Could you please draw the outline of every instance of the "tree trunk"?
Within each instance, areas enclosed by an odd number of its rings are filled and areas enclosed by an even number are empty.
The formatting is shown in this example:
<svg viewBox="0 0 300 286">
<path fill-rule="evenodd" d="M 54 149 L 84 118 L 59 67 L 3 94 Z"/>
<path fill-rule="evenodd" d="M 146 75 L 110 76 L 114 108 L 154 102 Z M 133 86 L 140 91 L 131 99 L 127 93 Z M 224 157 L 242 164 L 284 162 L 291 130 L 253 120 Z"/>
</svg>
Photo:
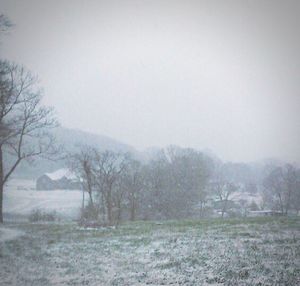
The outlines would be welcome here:
<svg viewBox="0 0 300 286">
<path fill-rule="evenodd" d="M 3 159 L 2 146 L 0 146 L 0 223 L 3 223 L 3 191 L 4 187 L 3 176 L 4 178 L 3 171 Z"/>
<path fill-rule="evenodd" d="M 281 213 L 284 214 L 284 208 L 282 200 L 280 193 L 278 194 L 279 198 L 280 205 Z"/>
<path fill-rule="evenodd" d="M 122 216 L 121 201 L 122 200 L 118 200 L 118 205 L 117 203 L 118 209 L 118 213 L 117 218 L 118 222 L 121 221 Z"/>
<path fill-rule="evenodd" d="M 107 212 L 108 222 L 110 226 L 112 223 L 112 207 L 111 194 L 111 190 L 109 190 L 107 196 Z"/>
<path fill-rule="evenodd" d="M 92 194 L 89 190 L 88 194 L 89 192 L 90 204 L 93 209 L 94 208 L 94 204 Z"/>
<path fill-rule="evenodd" d="M 105 198 L 103 192 L 101 194 L 101 203 L 102 215 L 102 219 L 104 223 L 106 220 L 106 215 L 105 202 Z"/>
<path fill-rule="evenodd" d="M 0 183 L 0 223 L 3 223 L 3 185 L 4 184 Z"/>
<path fill-rule="evenodd" d="M 227 209 L 227 198 L 224 202 L 222 210 L 222 218 L 223 218 L 225 213 Z"/>
<path fill-rule="evenodd" d="M 136 208 L 134 199 L 132 199 L 131 203 L 130 216 L 130 220 L 133 221 L 135 220 L 135 214 Z"/>
<path fill-rule="evenodd" d="M 82 188 L 82 209 L 84 212 L 85 204 L 85 199 L 84 188 Z"/>
<path fill-rule="evenodd" d="M 288 215 L 288 213 L 290 206 L 291 195 L 292 191 L 291 192 L 291 188 L 289 185 L 288 190 L 288 195 L 286 204 L 285 209 L 285 215 Z"/>
<path fill-rule="evenodd" d="M 200 217 L 203 217 L 203 213 L 204 207 L 205 202 L 204 201 L 200 201 Z"/>
</svg>

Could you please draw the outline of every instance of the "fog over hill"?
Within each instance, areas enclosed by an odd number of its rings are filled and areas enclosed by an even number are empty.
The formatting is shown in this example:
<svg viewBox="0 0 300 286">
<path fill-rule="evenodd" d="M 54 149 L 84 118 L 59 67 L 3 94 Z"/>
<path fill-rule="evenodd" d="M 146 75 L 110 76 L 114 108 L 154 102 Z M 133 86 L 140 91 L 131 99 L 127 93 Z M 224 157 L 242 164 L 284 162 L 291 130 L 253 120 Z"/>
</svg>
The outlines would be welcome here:
<svg viewBox="0 0 300 286">
<path fill-rule="evenodd" d="M 122 152 L 129 152 L 135 154 L 139 154 L 133 147 L 111 138 L 103 135 L 95 134 L 75 129 L 71 129 L 62 127 L 60 127 L 54 130 L 54 135 L 56 139 L 58 145 L 62 145 L 65 152 L 76 152 L 80 147 L 85 145 L 94 147 L 102 151 L 107 150 L 117 151 Z M 53 161 L 42 158 L 38 158 L 34 163 L 23 162 L 19 165 L 14 175 L 15 177 L 30 178 L 34 179 L 44 173 L 54 171 L 65 166 L 64 160 L 59 160 Z M 9 158 L 8 162 L 12 160 Z"/>
<path fill-rule="evenodd" d="M 68 151 L 76 150 L 82 145 L 87 145 L 99 148 L 101 150 L 110 150 L 124 152 L 136 152 L 133 147 L 114 139 L 107 136 L 86 132 L 78 129 L 72 129 L 61 127 L 56 129 L 54 133 L 57 139 L 58 143 L 63 144 Z"/>
<path fill-rule="evenodd" d="M 57 144 L 63 147 L 63 153 L 73 153 L 78 152 L 79 149 L 84 146 L 89 146 L 97 148 L 100 151 L 110 150 L 118 152 L 130 152 L 136 159 L 143 161 L 148 161 L 156 157 L 162 149 L 154 146 L 140 151 L 129 145 L 117 140 L 104 135 L 96 134 L 76 129 L 72 129 L 63 127 L 59 127 L 53 131 Z M 45 158 L 39 158 L 30 163 L 24 161 L 19 165 L 14 175 L 15 178 L 35 179 L 41 175 L 48 172 L 52 172 L 60 168 L 66 167 L 66 164 L 64 160 L 57 160 L 53 161 Z M 239 162 L 232 163 L 228 162 L 228 176 L 234 181 L 239 181 L 242 177 L 242 182 L 252 177 L 259 177 L 257 173 L 261 171 L 265 165 L 272 163 L 276 165 L 283 165 L 281 161 L 274 159 L 264 159 L 266 160 L 249 163 L 237 163 Z M 218 155 L 209 150 L 198 150 L 211 158 L 215 161 L 219 161 Z M 12 162 L 12 158 L 8 158 L 7 163 L 8 164 Z"/>
</svg>

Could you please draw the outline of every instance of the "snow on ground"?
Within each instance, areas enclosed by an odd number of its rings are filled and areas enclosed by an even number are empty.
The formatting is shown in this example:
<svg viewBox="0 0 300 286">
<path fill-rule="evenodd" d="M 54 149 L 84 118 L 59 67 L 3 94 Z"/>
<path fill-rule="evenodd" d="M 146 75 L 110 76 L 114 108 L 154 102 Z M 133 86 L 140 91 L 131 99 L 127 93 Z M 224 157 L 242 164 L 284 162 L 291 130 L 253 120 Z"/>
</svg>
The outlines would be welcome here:
<svg viewBox="0 0 300 286">
<path fill-rule="evenodd" d="M 158 224 L 149 222 L 141 222 L 124 224 L 115 229 L 101 228 L 88 231 L 72 223 L 58 224 L 22 224 L 14 226 L 25 231 L 26 235 L 18 240 L 4 242 L 0 243 L 0 277 L 1 285 L 97 285 L 125 285 L 129 286 L 160 285 L 258 285 L 299 285 L 300 279 L 300 219 L 283 218 L 279 219 L 267 218 L 241 220 L 175 221 Z"/>
<path fill-rule="evenodd" d="M 32 211 L 36 209 L 41 209 L 47 212 L 56 211 L 61 216 L 70 219 L 74 219 L 78 218 L 79 212 L 82 202 L 82 191 L 73 190 L 71 191 L 67 190 L 39 191 L 34 190 L 36 182 L 28 180 L 18 180 L 14 179 L 8 183 L 4 191 L 4 213 L 12 215 L 22 215 L 27 216 Z"/>
<path fill-rule="evenodd" d="M 26 233 L 20 230 L 7 228 L 5 227 L 0 227 L 0 242 L 3 242 L 15 239 L 25 234 Z"/>
<path fill-rule="evenodd" d="M 5 186 L 5 189 L 10 190 L 35 190 L 36 188 L 36 182 L 35 180 L 23 179 L 13 178 L 9 180 L 8 181 Z"/>
</svg>

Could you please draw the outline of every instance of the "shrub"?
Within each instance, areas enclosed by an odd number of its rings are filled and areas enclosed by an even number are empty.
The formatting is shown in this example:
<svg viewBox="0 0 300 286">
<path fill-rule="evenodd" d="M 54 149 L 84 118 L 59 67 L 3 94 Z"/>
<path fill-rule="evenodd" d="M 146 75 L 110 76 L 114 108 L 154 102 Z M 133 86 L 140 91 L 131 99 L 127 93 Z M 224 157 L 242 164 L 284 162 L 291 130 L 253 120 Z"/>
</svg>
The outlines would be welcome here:
<svg viewBox="0 0 300 286">
<path fill-rule="evenodd" d="M 49 212 L 43 211 L 39 209 L 34 209 L 36 210 L 31 211 L 28 218 L 30 222 L 46 221 L 51 222 L 51 221 L 55 221 L 59 220 L 59 218 L 56 212 L 57 211 L 53 211 Z"/>
<path fill-rule="evenodd" d="M 104 215 L 100 213 L 100 209 L 99 205 L 95 204 L 88 203 L 84 208 L 81 208 L 80 216 L 78 222 L 80 226 L 87 227 L 95 228 L 100 227 L 105 227 L 110 226 L 106 218 L 102 216 Z M 119 223 L 116 220 L 115 224 Z"/>
<path fill-rule="evenodd" d="M 93 221 L 98 220 L 99 214 L 99 208 L 96 206 L 90 203 L 89 203 L 83 208 L 81 208 L 80 217 L 81 222 L 83 220 Z"/>
</svg>

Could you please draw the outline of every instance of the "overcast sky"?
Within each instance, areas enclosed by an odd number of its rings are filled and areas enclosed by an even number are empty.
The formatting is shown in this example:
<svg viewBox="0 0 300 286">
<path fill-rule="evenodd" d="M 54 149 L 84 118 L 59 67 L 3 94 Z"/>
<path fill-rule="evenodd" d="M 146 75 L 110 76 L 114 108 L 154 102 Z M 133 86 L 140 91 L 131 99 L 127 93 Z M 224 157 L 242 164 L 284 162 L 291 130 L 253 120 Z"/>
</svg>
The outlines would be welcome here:
<svg viewBox="0 0 300 286">
<path fill-rule="evenodd" d="M 5 14 L 16 24 L 10 34 L 2 39 L 1 56 L 23 64 L 39 77 L 45 92 L 44 104 L 55 106 L 61 125 L 110 136 L 140 149 L 152 146 L 164 146 L 169 144 L 210 149 L 223 159 L 237 161 L 249 161 L 270 157 L 300 162 L 300 1 L 238 1 L 138 0 L 134 1 L 40 0 L 0 0 L 0 12 Z"/>
</svg>

